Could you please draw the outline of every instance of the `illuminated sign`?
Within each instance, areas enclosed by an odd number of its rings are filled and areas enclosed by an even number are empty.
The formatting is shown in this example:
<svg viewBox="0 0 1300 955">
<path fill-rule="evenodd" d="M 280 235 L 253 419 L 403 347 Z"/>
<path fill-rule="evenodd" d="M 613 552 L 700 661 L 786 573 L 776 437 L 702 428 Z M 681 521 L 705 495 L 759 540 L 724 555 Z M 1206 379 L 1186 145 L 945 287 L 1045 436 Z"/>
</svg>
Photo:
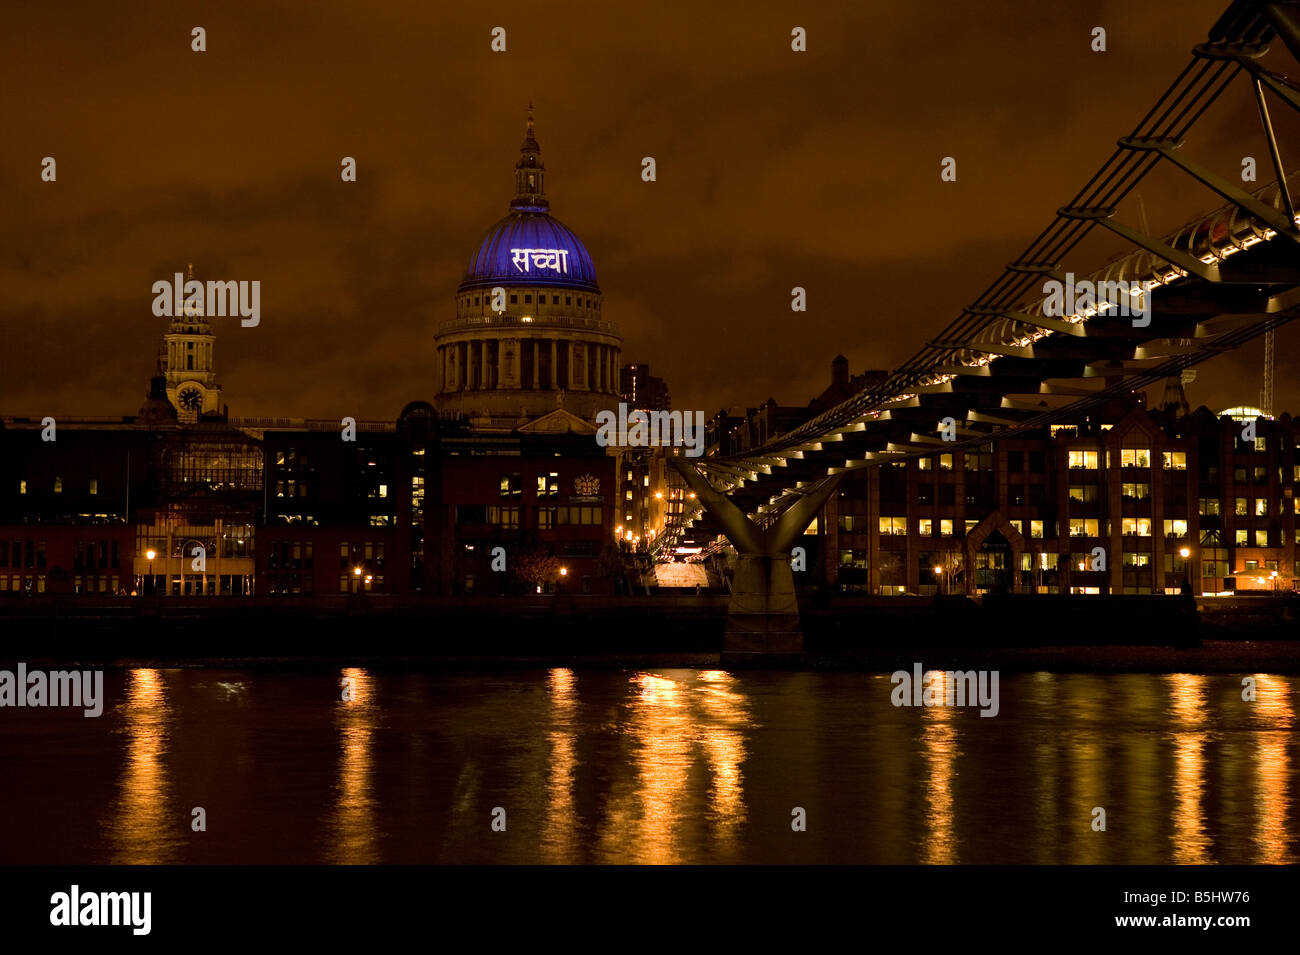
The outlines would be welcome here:
<svg viewBox="0 0 1300 955">
<path fill-rule="evenodd" d="M 552 269 L 558 272 L 568 273 L 567 261 L 569 253 L 568 249 L 535 249 L 511 248 L 512 262 L 518 272 L 530 272 L 530 262 L 532 269 Z"/>
</svg>

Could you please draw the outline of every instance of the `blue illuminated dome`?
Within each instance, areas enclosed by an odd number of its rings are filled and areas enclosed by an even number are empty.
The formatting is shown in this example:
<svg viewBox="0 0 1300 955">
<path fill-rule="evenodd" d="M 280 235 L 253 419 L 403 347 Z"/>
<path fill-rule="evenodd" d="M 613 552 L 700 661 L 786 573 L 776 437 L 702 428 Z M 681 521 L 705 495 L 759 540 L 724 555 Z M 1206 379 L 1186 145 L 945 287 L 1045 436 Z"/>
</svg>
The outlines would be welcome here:
<svg viewBox="0 0 1300 955">
<path fill-rule="evenodd" d="M 492 226 L 483 236 L 470 259 L 460 291 L 481 287 L 521 285 L 572 288 L 599 293 L 594 266 L 588 251 L 575 234 L 559 221 L 543 211 L 525 211 L 516 209 Z M 522 254 L 519 250 L 555 250 L 561 254 L 553 257 Z"/>
<path fill-rule="evenodd" d="M 511 212 L 486 231 L 471 256 L 459 291 L 496 286 L 531 286 L 562 287 L 599 293 L 594 266 L 587 249 L 572 231 L 549 214 L 549 204 L 544 191 L 545 168 L 535 135 L 530 111 L 526 134 L 515 169 L 516 195 L 510 204 Z"/>
</svg>

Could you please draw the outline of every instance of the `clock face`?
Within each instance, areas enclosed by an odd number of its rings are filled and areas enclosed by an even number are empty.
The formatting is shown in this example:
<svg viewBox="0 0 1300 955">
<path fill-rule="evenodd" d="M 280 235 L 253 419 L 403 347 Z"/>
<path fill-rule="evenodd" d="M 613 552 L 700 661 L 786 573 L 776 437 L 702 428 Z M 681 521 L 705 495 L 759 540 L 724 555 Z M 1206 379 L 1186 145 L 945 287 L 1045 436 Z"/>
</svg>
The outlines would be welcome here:
<svg viewBox="0 0 1300 955">
<path fill-rule="evenodd" d="M 179 399 L 181 406 L 190 411 L 196 411 L 200 408 L 202 401 L 202 396 L 198 389 L 190 388 L 180 392 Z"/>
</svg>

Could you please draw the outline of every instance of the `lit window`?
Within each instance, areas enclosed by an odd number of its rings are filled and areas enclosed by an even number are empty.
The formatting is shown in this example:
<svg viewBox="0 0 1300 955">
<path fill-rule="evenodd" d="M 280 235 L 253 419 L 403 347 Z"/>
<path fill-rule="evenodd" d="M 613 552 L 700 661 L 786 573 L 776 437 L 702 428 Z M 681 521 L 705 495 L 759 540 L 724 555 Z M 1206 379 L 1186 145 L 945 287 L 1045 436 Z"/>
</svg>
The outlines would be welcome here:
<svg viewBox="0 0 1300 955">
<path fill-rule="evenodd" d="M 1030 535 L 1031 539 L 1042 539 L 1044 536 L 1044 520 L 1030 520 Z"/>
<path fill-rule="evenodd" d="M 93 496 L 98 494 L 98 482 L 97 478 L 91 478 L 89 482 L 89 494 Z"/>
<path fill-rule="evenodd" d="M 1256 547 L 1268 547 L 1267 530 L 1256 530 L 1254 533 Z"/>
<path fill-rule="evenodd" d="M 1073 450 L 1068 452 L 1068 466 L 1073 469 L 1079 468 L 1093 470 L 1098 468 L 1098 451 L 1089 451 Z"/>
<path fill-rule="evenodd" d="M 1255 516 L 1268 516 L 1268 500 L 1260 498 L 1255 500 Z"/>
<path fill-rule="evenodd" d="M 918 533 L 922 536 L 928 537 L 933 535 L 933 520 L 929 518 L 922 518 L 918 520 Z"/>
<path fill-rule="evenodd" d="M 1239 516 L 1244 516 L 1248 514 L 1248 499 L 1244 498 L 1235 498 L 1235 514 Z"/>
<path fill-rule="evenodd" d="M 933 460 L 930 458 L 920 458 L 918 461 L 918 469 L 922 471 L 928 471 L 932 470 L 933 464 Z"/>
<path fill-rule="evenodd" d="M 1150 466 L 1150 454 L 1149 449 L 1122 449 L 1120 453 L 1120 459 L 1121 467 L 1141 467 L 1145 468 Z"/>
<path fill-rule="evenodd" d="M 1186 519 L 1166 519 L 1164 522 L 1164 533 L 1166 538 L 1173 537 L 1180 538 L 1186 536 L 1188 528 Z"/>
<path fill-rule="evenodd" d="M 1186 470 L 1186 451 L 1165 451 L 1162 456 L 1165 470 Z"/>
<path fill-rule="evenodd" d="M 939 470 L 953 470 L 953 454 L 944 454 L 940 456 L 939 463 Z"/>
<path fill-rule="evenodd" d="M 940 519 L 940 536 L 953 536 L 953 521 L 950 519 Z"/>
</svg>

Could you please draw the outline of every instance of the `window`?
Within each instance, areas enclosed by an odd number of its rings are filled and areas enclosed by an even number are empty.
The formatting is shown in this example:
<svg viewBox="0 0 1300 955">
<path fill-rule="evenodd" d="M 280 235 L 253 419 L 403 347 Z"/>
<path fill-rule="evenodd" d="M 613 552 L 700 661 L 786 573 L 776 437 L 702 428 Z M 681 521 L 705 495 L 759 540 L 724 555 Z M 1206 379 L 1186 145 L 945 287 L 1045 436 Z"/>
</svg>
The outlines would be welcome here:
<svg viewBox="0 0 1300 955">
<path fill-rule="evenodd" d="M 1256 547 L 1268 547 L 1267 530 L 1256 530 L 1254 533 L 1254 542 Z"/>
<path fill-rule="evenodd" d="M 1254 483 L 1267 483 L 1267 467 L 1260 466 L 1253 469 Z"/>
<path fill-rule="evenodd" d="M 1070 485 L 1068 492 L 1069 499 L 1073 501 L 1088 503 L 1097 501 L 1097 487 L 1094 485 Z"/>
<path fill-rule="evenodd" d="M 1212 498 L 1201 498 L 1199 501 L 1199 514 L 1203 516 L 1218 516 L 1220 513 L 1220 500 Z M 1297 503 L 1300 503 L 1300 498 L 1297 498 Z"/>
<path fill-rule="evenodd" d="M 928 471 L 932 470 L 933 464 L 933 458 L 923 458 L 918 459 L 918 469 L 922 471 Z"/>
<path fill-rule="evenodd" d="M 1007 468 L 1008 472 L 1021 472 L 1024 468 L 1024 455 L 1023 451 L 1014 450 L 1007 452 Z"/>
<path fill-rule="evenodd" d="M 953 521 L 950 519 L 940 519 L 940 536 L 946 536 L 951 537 L 953 534 Z"/>
<path fill-rule="evenodd" d="M 62 493 L 62 481 L 61 477 L 56 476 L 54 480 L 54 493 L 58 494 Z"/>
<path fill-rule="evenodd" d="M 601 523 L 601 508 L 592 506 L 562 506 L 556 508 L 557 523 L 563 525 L 597 525 Z"/>
<path fill-rule="evenodd" d="M 1238 546 L 1248 546 L 1248 531 L 1241 529 L 1235 530 L 1235 544 Z"/>
<path fill-rule="evenodd" d="M 21 495 L 25 495 L 27 492 L 27 482 L 24 478 L 18 483 L 20 484 L 19 493 Z M 1300 502 L 1300 497 L 1296 499 Z"/>
<path fill-rule="evenodd" d="M 505 474 L 500 477 L 499 487 L 501 497 L 519 497 L 522 492 L 521 472 L 512 472 L 514 473 Z"/>
<path fill-rule="evenodd" d="M 1098 452 L 1094 451 L 1075 451 L 1073 450 L 1068 452 L 1068 466 L 1072 469 L 1087 469 L 1094 470 L 1098 468 Z"/>
<path fill-rule="evenodd" d="M 539 474 L 536 479 L 537 489 L 537 496 L 541 497 L 545 496 L 552 497 L 558 495 L 559 484 L 557 472 L 550 472 L 547 474 Z"/>
<path fill-rule="evenodd" d="M 1186 470 L 1186 451 L 1165 451 L 1163 454 L 1163 462 L 1165 470 Z"/>
<path fill-rule="evenodd" d="M 93 496 L 98 494 L 98 478 L 91 478 L 89 482 L 89 494 Z"/>
<path fill-rule="evenodd" d="M 1151 536 L 1151 525 L 1152 523 L 1150 518 L 1122 518 L 1122 536 L 1132 536 L 1147 537 Z"/>
<path fill-rule="evenodd" d="M 1166 538 L 1174 537 L 1177 538 L 1186 537 L 1188 530 L 1188 525 L 1186 519 L 1166 519 L 1164 522 L 1164 534 Z"/>
<path fill-rule="evenodd" d="M 933 520 L 929 518 L 922 518 L 918 520 L 918 532 L 921 536 L 928 537 L 933 536 Z"/>
<path fill-rule="evenodd" d="M 907 532 L 907 522 L 905 517 L 881 517 L 879 520 L 879 532 L 881 536 L 897 536 L 901 535 L 905 536 Z"/>
<path fill-rule="evenodd" d="M 953 470 L 953 455 L 950 453 L 941 455 L 939 459 L 939 466 L 940 470 L 949 471 Z"/>
<path fill-rule="evenodd" d="M 1099 521 L 1095 519 L 1071 518 L 1069 524 L 1071 537 L 1097 537 Z"/>
<path fill-rule="evenodd" d="M 1242 516 L 1246 516 L 1248 513 L 1248 498 L 1235 498 L 1235 515 Z"/>
<path fill-rule="evenodd" d="M 1255 499 L 1255 508 L 1254 512 L 1255 516 L 1268 516 L 1268 503 L 1267 499 L 1259 498 L 1261 499 Z"/>
<path fill-rule="evenodd" d="M 1041 473 L 1045 472 L 1045 451 L 1035 451 L 1031 450 L 1028 455 L 1029 467 L 1029 471 L 1033 473 Z"/>
<path fill-rule="evenodd" d="M 1146 567 L 1150 565 L 1150 555 L 1145 553 L 1134 553 L 1124 552 L 1122 560 L 1123 566 L 1130 567 Z"/>
<path fill-rule="evenodd" d="M 1150 485 L 1145 483 L 1130 483 L 1124 482 L 1121 489 L 1123 499 L 1129 501 L 1143 501 L 1150 499 Z"/>
<path fill-rule="evenodd" d="M 1149 449 L 1122 449 L 1120 453 L 1120 461 L 1121 467 L 1150 467 L 1150 453 Z"/>
<path fill-rule="evenodd" d="M 855 517 L 851 515 L 839 515 L 838 519 L 838 529 L 842 532 L 852 532 L 854 529 Z"/>
<path fill-rule="evenodd" d="M 1030 520 L 1030 535 L 1031 539 L 1042 539 L 1044 535 L 1044 520 Z"/>
<path fill-rule="evenodd" d="M 555 506 L 539 506 L 537 509 L 537 525 L 538 529 L 549 529 L 555 526 L 557 514 Z M 632 520 L 629 514 L 627 520 Z"/>
<path fill-rule="evenodd" d="M 520 509 L 516 506 L 489 506 L 486 508 L 487 514 L 487 523 L 503 528 L 514 529 L 519 528 L 519 513 Z"/>
</svg>

